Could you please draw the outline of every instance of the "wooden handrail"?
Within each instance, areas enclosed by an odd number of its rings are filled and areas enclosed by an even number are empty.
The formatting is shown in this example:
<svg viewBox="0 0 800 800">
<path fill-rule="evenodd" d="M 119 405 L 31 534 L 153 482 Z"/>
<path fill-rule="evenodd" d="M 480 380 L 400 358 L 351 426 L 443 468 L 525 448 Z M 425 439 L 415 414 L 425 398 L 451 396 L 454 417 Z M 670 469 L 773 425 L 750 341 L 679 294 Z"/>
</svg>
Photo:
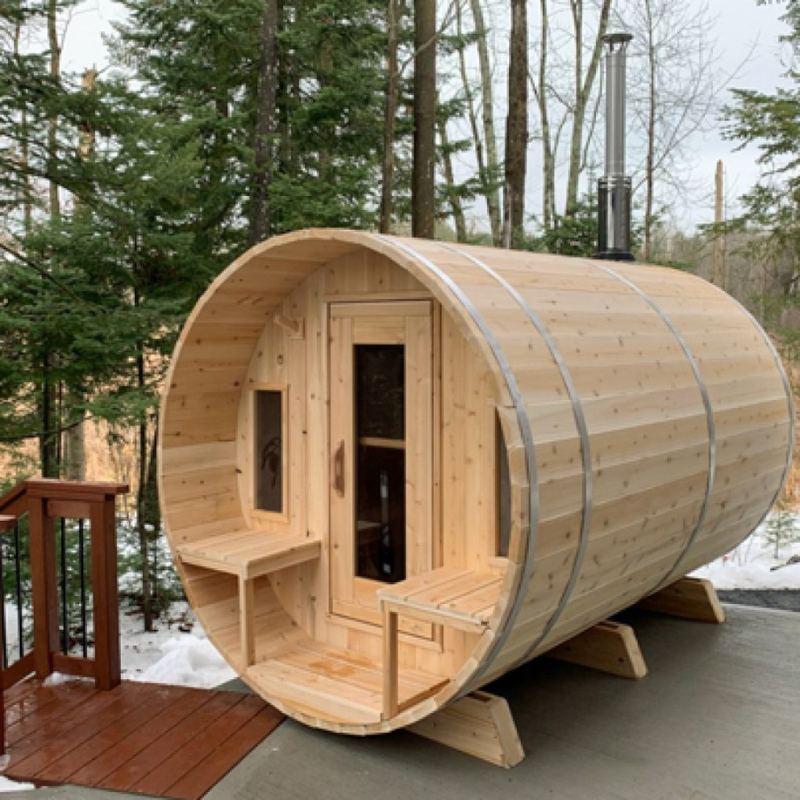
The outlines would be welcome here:
<svg viewBox="0 0 800 800">
<path fill-rule="evenodd" d="M 70 481 L 56 479 L 40 478 L 32 478 L 23 482 L 28 496 L 39 497 L 45 497 L 49 499 L 63 499 L 74 500 L 88 498 L 108 497 L 126 494 L 129 492 L 129 486 L 123 483 L 111 482 Z"/>
<path fill-rule="evenodd" d="M 0 532 L 13 530 L 20 517 L 27 513 L 29 525 L 34 638 L 33 652 L 3 672 L 2 686 L 6 688 L 34 671 L 42 680 L 55 671 L 94 678 L 98 689 L 110 689 L 119 684 L 121 677 L 118 608 L 115 497 L 128 492 L 127 484 L 110 482 L 68 481 L 34 478 L 22 482 L 0 497 Z M 94 660 L 60 653 L 56 553 L 55 521 L 57 517 L 90 521 L 95 648 Z"/>
</svg>

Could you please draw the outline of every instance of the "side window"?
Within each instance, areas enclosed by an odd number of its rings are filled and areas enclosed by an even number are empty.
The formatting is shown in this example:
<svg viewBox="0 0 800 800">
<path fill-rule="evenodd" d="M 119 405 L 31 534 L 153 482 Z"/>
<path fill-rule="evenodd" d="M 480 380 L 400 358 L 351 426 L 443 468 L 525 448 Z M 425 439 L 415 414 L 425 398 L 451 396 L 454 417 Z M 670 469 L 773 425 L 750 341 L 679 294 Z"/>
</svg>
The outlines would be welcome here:
<svg viewBox="0 0 800 800">
<path fill-rule="evenodd" d="M 286 389 L 261 389 L 254 391 L 254 413 L 255 433 L 254 474 L 255 478 L 254 497 L 255 510 L 282 515 L 286 513 L 285 469 L 286 447 Z"/>
<path fill-rule="evenodd" d="M 497 541 L 496 552 L 499 557 L 508 557 L 511 527 L 511 502 L 508 454 L 501 425 L 498 417 L 496 425 L 496 446 L 497 462 L 496 466 L 497 486 Z"/>
</svg>

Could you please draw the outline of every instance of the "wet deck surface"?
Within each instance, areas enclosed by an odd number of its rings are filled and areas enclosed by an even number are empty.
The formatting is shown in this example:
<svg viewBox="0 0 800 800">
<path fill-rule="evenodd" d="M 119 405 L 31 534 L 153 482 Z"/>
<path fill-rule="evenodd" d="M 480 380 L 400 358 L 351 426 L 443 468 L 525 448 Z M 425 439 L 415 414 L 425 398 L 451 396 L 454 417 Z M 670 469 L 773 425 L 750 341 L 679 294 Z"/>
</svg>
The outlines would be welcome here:
<svg viewBox="0 0 800 800">
<path fill-rule="evenodd" d="M 95 690 L 92 682 L 76 680 L 50 687 L 33 678 L 13 687 L 5 694 L 7 751 L 11 760 L 4 774 L 9 778 L 41 784 L 68 784 L 189 800 L 201 797 L 281 723 L 283 716 L 256 696 L 237 693 L 128 682 L 106 693 Z"/>
<path fill-rule="evenodd" d="M 322 733 L 287 720 L 207 793 L 205 800 L 308 800 L 312 798 L 346 798 L 350 800 L 548 800 L 797 800 L 800 795 L 800 761 L 797 757 L 800 720 L 800 614 L 727 605 L 728 623 L 718 627 L 636 612 L 628 616 L 638 635 L 650 673 L 643 681 L 629 681 L 543 658 L 518 670 L 488 688 L 508 699 L 528 758 L 511 771 L 502 770 L 405 732 L 361 739 Z M 3 797 L 35 800 L 119 800 L 130 795 L 66 786 L 47 788 L 34 795 L 13 792 Z"/>
</svg>

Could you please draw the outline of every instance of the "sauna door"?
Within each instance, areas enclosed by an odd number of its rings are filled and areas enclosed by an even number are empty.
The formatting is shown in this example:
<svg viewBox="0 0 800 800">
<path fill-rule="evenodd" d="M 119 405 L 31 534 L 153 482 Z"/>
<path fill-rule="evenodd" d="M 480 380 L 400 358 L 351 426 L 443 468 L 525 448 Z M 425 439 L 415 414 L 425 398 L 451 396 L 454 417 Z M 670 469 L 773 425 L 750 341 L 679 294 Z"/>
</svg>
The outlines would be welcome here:
<svg viewBox="0 0 800 800">
<path fill-rule="evenodd" d="M 376 590 L 432 569 L 433 554 L 432 527 L 432 442 L 432 303 L 428 301 L 364 303 L 335 303 L 330 305 L 329 372 L 330 387 L 331 511 L 331 609 L 333 614 L 380 625 Z M 429 635 L 431 626 L 419 626 L 418 634 Z"/>
</svg>

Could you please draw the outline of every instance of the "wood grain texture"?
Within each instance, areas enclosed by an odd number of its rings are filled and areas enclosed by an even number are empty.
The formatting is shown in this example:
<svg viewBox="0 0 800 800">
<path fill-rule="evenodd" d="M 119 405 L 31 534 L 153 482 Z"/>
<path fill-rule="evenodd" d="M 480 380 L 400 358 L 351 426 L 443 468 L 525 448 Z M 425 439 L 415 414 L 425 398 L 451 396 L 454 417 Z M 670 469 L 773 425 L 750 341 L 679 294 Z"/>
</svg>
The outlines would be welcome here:
<svg viewBox="0 0 800 800">
<path fill-rule="evenodd" d="M 278 726 L 284 717 L 259 698 L 250 695 L 139 683 L 122 683 L 110 691 L 99 691 L 79 680 L 49 687 L 31 678 L 9 692 L 6 699 L 10 762 L 4 774 L 13 779 L 48 784 L 66 783 L 78 786 L 111 789 L 188 800 L 200 798 L 234 766 Z"/>
<path fill-rule="evenodd" d="M 215 281 L 188 320 L 175 353 L 162 405 L 160 457 L 161 500 L 173 553 L 216 539 L 224 563 L 237 558 L 239 536 L 282 536 L 319 546 L 315 558 L 286 564 L 254 580 L 253 599 L 240 603 L 238 581 L 209 562 L 177 563 L 187 593 L 211 639 L 254 689 L 306 724 L 354 734 L 377 733 L 413 724 L 520 663 L 553 648 L 735 546 L 757 525 L 780 489 L 791 445 L 791 407 L 780 370 L 762 330 L 735 302 L 704 281 L 679 271 L 635 265 L 604 265 L 589 260 L 329 230 L 298 232 L 263 243 L 239 258 Z M 422 343 L 411 372 L 426 407 L 429 444 L 411 451 L 418 466 L 408 477 L 414 508 L 413 570 L 491 573 L 500 580 L 496 600 L 484 607 L 485 631 L 478 633 L 400 616 L 396 652 L 400 686 L 396 716 L 381 720 L 383 622 L 376 605 L 357 620 L 343 615 L 342 595 L 371 606 L 376 589 L 351 577 L 352 549 L 331 537 L 331 529 L 348 522 L 350 511 L 331 499 L 331 458 L 339 442 L 352 436 L 352 417 L 345 411 L 353 383 L 346 350 L 359 338 Z M 288 387 L 288 514 L 284 520 L 266 519 L 252 510 L 252 387 L 261 383 Z M 497 431 L 501 428 L 508 452 L 511 538 L 506 559 L 498 559 Z M 349 682 L 341 669 L 309 672 L 298 652 L 325 646 L 342 658 L 364 658 L 367 665 Z M 404 673 L 428 675 L 428 691 L 402 689 Z M 381 314 L 381 303 L 401 304 L 408 312 L 402 325 Z M 579 403 L 588 436 L 580 439 L 575 403 Z M 254 607 L 243 629 L 239 619 L 241 604 Z M 303 320 L 302 337 L 280 320 Z M 528 453 L 520 419 L 529 427 L 534 445 Z M 592 473 L 583 474 L 587 452 Z"/>
</svg>

